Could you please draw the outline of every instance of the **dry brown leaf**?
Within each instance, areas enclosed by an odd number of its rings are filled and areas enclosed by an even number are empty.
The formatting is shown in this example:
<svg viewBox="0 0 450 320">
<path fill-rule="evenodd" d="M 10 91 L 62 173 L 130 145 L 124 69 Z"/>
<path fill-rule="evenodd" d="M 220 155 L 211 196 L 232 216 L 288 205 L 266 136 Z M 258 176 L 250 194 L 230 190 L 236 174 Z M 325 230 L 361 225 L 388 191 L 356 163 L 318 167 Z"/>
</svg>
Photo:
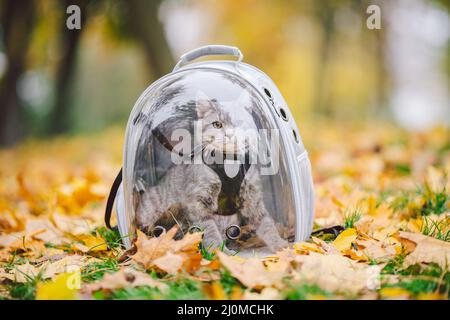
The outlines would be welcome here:
<svg viewBox="0 0 450 320">
<path fill-rule="evenodd" d="M 165 254 L 165 255 L 154 260 L 153 261 L 153 265 L 164 271 L 169 274 L 176 274 L 181 268 L 188 257 L 185 255 L 178 254 L 174 254 L 170 251 Z"/>
<path fill-rule="evenodd" d="M 295 256 L 294 260 L 297 265 L 297 279 L 318 284 L 322 288 L 331 292 L 339 291 L 340 292 L 349 292 L 356 293 L 362 290 L 373 288 L 373 284 L 379 274 L 379 267 L 369 266 L 365 264 L 358 263 L 346 257 L 339 255 L 323 255 L 312 252 L 308 255 L 299 255 Z"/>
<path fill-rule="evenodd" d="M 98 260 L 98 259 L 88 257 L 88 256 L 75 255 L 71 255 L 63 258 L 54 262 L 48 262 L 43 264 L 41 268 L 43 271 L 43 279 L 52 278 L 56 275 L 63 273 L 77 272 L 81 272 L 81 268 L 89 263 L 91 263 Z"/>
<path fill-rule="evenodd" d="M 111 290 L 129 287 L 149 286 L 152 287 L 157 288 L 162 291 L 167 290 L 167 285 L 161 282 L 154 279 L 146 273 L 135 270 L 129 267 L 126 267 L 113 274 L 106 274 L 103 279 L 94 283 L 88 284 L 83 287 L 82 290 L 85 293 L 91 293 L 100 290 Z"/>
<path fill-rule="evenodd" d="M 217 252 L 220 261 L 226 269 L 228 269 L 232 275 L 236 278 L 244 285 L 249 288 L 259 288 L 271 286 L 281 286 L 282 279 L 285 274 L 281 272 L 267 270 L 264 265 L 262 259 L 254 258 L 245 259 L 227 255 L 221 252 Z"/>
<path fill-rule="evenodd" d="M 4 271 L 0 273 L 0 277 L 12 280 L 16 282 L 24 283 L 34 278 L 39 275 L 44 279 L 54 278 L 58 274 L 69 272 L 80 272 L 82 267 L 88 263 L 97 259 L 78 255 L 72 255 L 70 256 L 66 256 L 54 262 L 49 260 L 39 265 L 33 265 L 28 262 L 21 265 L 16 265 L 8 272 Z"/>
<path fill-rule="evenodd" d="M 418 263 L 429 263 L 433 262 L 439 264 L 442 268 L 446 269 L 450 269 L 450 243 L 420 234 L 415 233 L 403 232 L 399 232 L 399 240 L 403 243 L 405 240 L 414 242 L 416 245 L 415 249 L 405 258 L 404 263 L 405 267 Z"/>
<path fill-rule="evenodd" d="M 356 240 L 357 245 L 362 247 L 362 250 L 366 256 L 372 259 L 377 261 L 386 260 L 393 258 L 398 252 L 395 245 L 387 243 L 383 243 L 383 242 L 372 239 L 366 240 Z"/>
<path fill-rule="evenodd" d="M 311 238 L 313 242 L 324 250 L 326 254 L 339 254 L 339 250 L 338 250 L 333 246 L 327 243 L 323 240 L 312 236 Z"/>
<path fill-rule="evenodd" d="M 141 264 L 147 269 L 149 269 L 156 266 L 165 271 L 170 273 L 174 272 L 175 268 L 181 268 L 181 266 L 185 266 L 188 272 L 196 269 L 200 265 L 201 259 L 199 252 L 198 246 L 202 239 L 202 233 L 187 233 L 182 239 L 178 240 L 173 239 L 177 231 L 176 226 L 167 232 L 165 232 L 158 237 L 154 237 L 150 238 L 140 231 L 138 231 L 138 238 L 136 242 L 137 251 L 131 258 L 135 261 Z M 171 263 L 175 264 L 172 266 L 169 264 Z M 157 261 L 160 266 L 156 265 Z"/>
<path fill-rule="evenodd" d="M 320 246 L 315 243 L 303 242 L 299 242 L 301 243 L 295 243 L 293 246 L 293 247 L 298 254 L 307 254 L 312 251 L 312 252 L 325 253 L 325 252 Z"/>
<path fill-rule="evenodd" d="M 27 262 L 27 263 L 21 265 L 17 265 L 12 269 L 8 272 L 4 272 L 0 274 L 0 279 L 2 278 L 1 277 L 20 283 L 25 283 L 33 279 L 39 274 L 40 270 L 40 268 L 34 266 Z"/>
</svg>

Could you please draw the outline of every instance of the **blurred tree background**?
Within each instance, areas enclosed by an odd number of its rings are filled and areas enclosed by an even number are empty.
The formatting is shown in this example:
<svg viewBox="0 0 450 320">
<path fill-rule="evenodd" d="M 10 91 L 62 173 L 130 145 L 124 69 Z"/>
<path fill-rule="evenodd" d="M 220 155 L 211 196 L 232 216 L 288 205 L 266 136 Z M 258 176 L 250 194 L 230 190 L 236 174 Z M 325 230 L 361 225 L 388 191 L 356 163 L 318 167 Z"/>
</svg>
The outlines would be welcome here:
<svg viewBox="0 0 450 320">
<path fill-rule="evenodd" d="M 448 0 L 377 1 L 361 0 L 289 0 L 281 1 L 259 0 L 208 1 L 192 0 L 29 0 L 25 1 L 1 0 L 0 5 L 0 145 L 11 145 L 29 136 L 38 137 L 64 133 L 92 132 L 117 124 L 124 126 L 133 105 L 139 95 L 150 83 L 171 70 L 180 54 L 201 45 L 218 43 L 238 46 L 244 54 L 245 61 L 262 69 L 275 81 L 286 98 L 299 124 L 319 118 L 327 118 L 337 121 L 367 121 L 375 118 L 394 122 L 407 128 L 420 130 L 439 125 L 449 126 L 450 22 Z M 66 8 L 73 3 L 81 8 L 81 30 L 68 30 L 66 26 Z M 381 7 L 381 30 L 369 30 L 366 25 L 367 8 L 371 3 Z"/>
</svg>

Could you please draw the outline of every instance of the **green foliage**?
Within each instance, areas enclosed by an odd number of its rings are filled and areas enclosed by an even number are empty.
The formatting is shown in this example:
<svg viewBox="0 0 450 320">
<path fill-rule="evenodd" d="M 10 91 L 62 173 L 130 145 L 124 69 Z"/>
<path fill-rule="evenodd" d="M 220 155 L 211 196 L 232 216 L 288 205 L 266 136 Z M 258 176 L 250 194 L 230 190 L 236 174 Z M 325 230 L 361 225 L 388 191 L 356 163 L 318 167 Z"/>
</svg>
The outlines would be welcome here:
<svg viewBox="0 0 450 320">
<path fill-rule="evenodd" d="M 445 188 L 438 192 L 431 189 L 428 184 L 423 185 L 413 192 L 406 192 L 404 191 L 393 200 L 390 204 L 391 208 L 395 211 L 400 211 L 408 208 L 408 212 L 412 217 L 424 216 L 428 216 L 432 214 L 440 215 L 448 211 L 448 201 L 450 200 L 450 196 Z"/>
<path fill-rule="evenodd" d="M 105 239 L 106 243 L 109 248 L 114 249 L 121 246 L 122 245 L 120 233 L 118 231 L 114 230 L 107 229 L 106 227 L 101 227 L 97 229 L 97 231 L 102 238 Z"/>
<path fill-rule="evenodd" d="M 10 293 L 11 297 L 22 300 L 33 300 L 35 299 L 36 291 L 36 287 L 37 281 L 32 280 L 25 283 L 14 283 L 10 284 L 8 288 Z"/>
<path fill-rule="evenodd" d="M 147 286 L 141 287 L 130 287 L 117 290 L 111 293 L 111 295 L 107 296 L 101 291 L 95 293 L 94 296 L 97 299 L 109 299 L 132 300 L 149 300 L 162 299 L 162 294 L 159 289 Z"/>
<path fill-rule="evenodd" d="M 440 240 L 446 241 L 450 241 L 450 217 L 446 217 L 445 219 L 436 221 L 430 219 L 426 217 L 423 217 L 423 222 L 421 228 L 421 233 L 427 236 L 433 237 Z"/>
<path fill-rule="evenodd" d="M 438 292 L 441 294 L 449 294 L 450 286 L 450 272 L 442 268 L 437 263 L 432 263 L 427 265 L 415 264 L 405 268 L 400 267 L 401 263 L 403 263 L 403 259 L 396 260 L 394 259 L 382 270 L 382 274 L 394 274 L 400 276 L 398 283 L 393 283 L 383 284 L 381 288 L 392 287 L 399 287 L 407 290 L 415 296 L 421 293 L 427 293 Z"/>
<path fill-rule="evenodd" d="M 225 269 L 221 274 L 220 282 L 224 290 L 227 295 L 230 295 L 233 289 L 233 287 L 240 286 L 238 287 L 244 288 L 240 282 L 235 278 L 233 277 L 229 271 Z"/>
<path fill-rule="evenodd" d="M 420 212 L 422 216 L 426 216 L 431 214 L 435 214 L 439 215 L 447 211 L 447 202 L 450 198 L 448 193 L 447 193 L 445 188 L 439 192 L 435 192 L 431 190 L 427 185 L 423 192 L 423 198 L 425 199 L 425 203 L 422 208 Z"/>
<path fill-rule="evenodd" d="M 192 280 L 186 279 L 166 283 L 168 286 L 167 291 L 162 292 L 161 290 L 148 286 L 123 288 L 115 291 L 108 295 L 100 291 L 95 293 L 94 297 L 101 300 L 106 299 L 136 300 L 153 300 L 157 299 L 172 300 L 198 300 L 206 298 L 201 289 L 200 284 Z"/>
<path fill-rule="evenodd" d="M 405 258 L 405 254 L 399 254 L 389 261 L 388 262 L 385 267 L 381 270 L 381 274 L 393 274 L 391 275 L 399 274 L 400 271 L 401 273 L 402 266 Z"/>
<path fill-rule="evenodd" d="M 352 228 L 354 227 L 355 223 L 359 221 L 362 215 L 361 210 L 358 208 L 354 209 L 353 209 L 346 211 L 346 213 L 344 215 L 344 227 L 345 229 Z"/>
<path fill-rule="evenodd" d="M 81 277 L 82 277 L 82 281 L 86 282 L 90 282 L 98 280 L 102 278 L 107 273 L 113 273 L 119 270 L 118 264 L 116 260 L 111 258 L 109 258 L 98 262 L 94 262 L 82 268 L 82 272 Z"/>
<path fill-rule="evenodd" d="M 201 242 L 199 245 L 199 246 L 202 257 L 207 260 L 212 261 L 215 257 L 216 255 L 214 250 L 211 250 L 212 244 L 211 244 L 207 247 L 203 246 Z"/>
<path fill-rule="evenodd" d="M 207 299 L 202 291 L 199 283 L 192 280 L 186 279 L 177 282 L 169 283 L 168 282 L 169 288 L 168 292 L 164 294 L 164 299 L 173 300 L 185 300 L 187 299 L 194 300 Z"/>
<path fill-rule="evenodd" d="M 27 281 L 23 283 L 14 282 L 8 285 L 8 289 L 11 297 L 22 300 L 31 300 L 35 299 L 36 291 L 36 286 L 38 282 L 42 280 L 42 273 L 40 273 L 34 277 L 24 274 L 27 279 Z"/>
<path fill-rule="evenodd" d="M 322 289 L 319 286 L 315 285 L 303 284 L 301 285 L 293 286 L 291 289 L 287 291 L 286 295 L 286 299 L 291 300 L 304 300 L 311 299 L 312 296 L 320 296 L 331 297 L 332 295 L 331 293 Z"/>
<path fill-rule="evenodd" d="M 411 169 L 409 165 L 407 164 L 396 164 L 395 166 L 395 170 L 398 174 L 403 175 L 409 175 L 411 173 Z"/>
</svg>

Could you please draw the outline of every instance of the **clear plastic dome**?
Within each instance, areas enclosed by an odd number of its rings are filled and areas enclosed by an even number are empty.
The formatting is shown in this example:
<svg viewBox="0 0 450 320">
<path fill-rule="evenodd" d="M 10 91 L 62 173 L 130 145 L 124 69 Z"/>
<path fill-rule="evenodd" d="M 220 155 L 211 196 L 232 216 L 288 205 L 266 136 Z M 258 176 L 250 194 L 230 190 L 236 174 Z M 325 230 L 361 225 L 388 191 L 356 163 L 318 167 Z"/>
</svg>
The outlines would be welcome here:
<svg viewBox="0 0 450 320">
<path fill-rule="evenodd" d="M 124 169 L 124 183 L 125 201 L 128 223 L 135 226 L 148 234 L 157 234 L 178 225 L 178 237 L 188 232 L 204 231 L 202 246 L 212 249 L 219 247 L 227 252 L 251 249 L 268 249 L 273 252 L 286 246 L 295 239 L 296 219 L 293 190 L 282 139 L 272 114 L 264 111 L 264 101 L 257 90 L 233 74 L 218 69 L 196 68 L 182 71 L 164 78 L 149 88 L 142 96 L 133 111 L 127 130 Z"/>
</svg>

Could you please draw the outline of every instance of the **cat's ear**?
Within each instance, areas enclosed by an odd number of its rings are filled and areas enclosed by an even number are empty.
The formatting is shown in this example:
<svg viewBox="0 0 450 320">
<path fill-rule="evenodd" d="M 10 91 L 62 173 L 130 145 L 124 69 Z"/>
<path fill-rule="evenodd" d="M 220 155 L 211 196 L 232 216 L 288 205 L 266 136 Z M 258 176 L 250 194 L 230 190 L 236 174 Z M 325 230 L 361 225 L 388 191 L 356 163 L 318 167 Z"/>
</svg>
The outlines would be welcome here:
<svg viewBox="0 0 450 320">
<path fill-rule="evenodd" d="M 202 92 L 198 92 L 196 96 L 196 105 L 197 117 L 200 119 L 204 118 L 206 114 L 214 110 L 214 106 L 212 101 Z"/>
</svg>

